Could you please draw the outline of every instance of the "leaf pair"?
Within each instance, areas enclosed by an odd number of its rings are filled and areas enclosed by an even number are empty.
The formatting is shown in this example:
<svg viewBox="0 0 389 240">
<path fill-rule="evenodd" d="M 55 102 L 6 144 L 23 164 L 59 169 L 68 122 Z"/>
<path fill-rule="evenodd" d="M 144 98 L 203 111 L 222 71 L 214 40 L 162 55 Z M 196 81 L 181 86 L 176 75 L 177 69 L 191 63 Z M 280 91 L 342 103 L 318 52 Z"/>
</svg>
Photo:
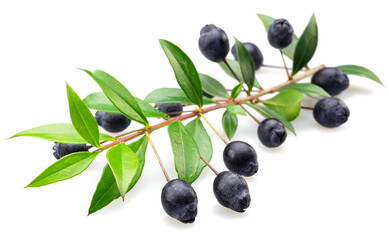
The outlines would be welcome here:
<svg viewBox="0 0 389 240">
<path fill-rule="evenodd" d="M 201 155 L 208 163 L 212 157 L 212 143 L 200 119 L 196 118 L 185 126 L 180 121 L 176 121 L 169 124 L 168 129 L 168 133 L 173 151 L 175 168 L 179 179 L 185 180 L 189 183 L 193 183 L 200 175 L 203 169 L 206 165 L 200 158 Z"/>
</svg>

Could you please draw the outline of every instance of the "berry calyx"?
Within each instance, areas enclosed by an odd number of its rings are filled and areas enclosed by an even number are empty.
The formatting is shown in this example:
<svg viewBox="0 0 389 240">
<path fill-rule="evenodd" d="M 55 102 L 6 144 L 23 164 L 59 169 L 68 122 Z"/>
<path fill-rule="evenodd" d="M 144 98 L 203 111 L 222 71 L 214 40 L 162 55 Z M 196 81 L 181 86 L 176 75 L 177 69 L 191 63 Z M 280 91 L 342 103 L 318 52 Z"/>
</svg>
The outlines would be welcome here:
<svg viewBox="0 0 389 240">
<path fill-rule="evenodd" d="M 53 147 L 53 151 L 54 150 L 53 154 L 56 159 L 59 159 L 67 155 L 75 152 L 88 151 L 86 144 L 71 144 L 57 143 L 57 141 Z"/>
<path fill-rule="evenodd" d="M 313 111 L 313 115 L 315 120 L 321 125 L 328 128 L 334 128 L 339 126 L 347 122 L 350 112 L 347 106 L 341 99 L 333 97 L 329 97 L 319 100 L 315 105 Z"/>
<path fill-rule="evenodd" d="M 251 199 L 247 183 L 243 177 L 236 173 L 229 171 L 225 171 L 218 174 L 215 179 L 213 184 L 213 188 L 214 194 L 219 203 L 223 206 L 231 209 L 238 212 L 243 212 L 250 206 Z"/>
<path fill-rule="evenodd" d="M 262 144 L 270 148 L 274 148 L 280 146 L 285 140 L 287 136 L 287 134 L 284 126 L 278 119 L 272 118 L 267 118 L 260 123 L 258 127 L 257 132 L 258 137 Z"/>
<path fill-rule="evenodd" d="M 193 188 L 188 183 L 183 180 L 179 179 L 175 179 L 170 181 L 163 187 L 161 195 L 161 199 L 162 205 L 166 213 L 170 216 L 184 223 L 193 223 L 197 214 L 197 207 L 198 201 L 197 196 Z"/>
<path fill-rule="evenodd" d="M 277 49 L 281 49 L 285 48 L 292 42 L 294 33 L 292 25 L 285 19 L 277 19 L 269 26 L 268 33 L 268 40 L 271 46 Z"/>
<path fill-rule="evenodd" d="M 313 76 L 311 80 L 312 83 L 317 85 L 324 89 L 327 92 L 332 96 L 335 96 L 339 94 L 345 90 L 349 87 L 349 80 L 346 74 L 345 74 L 335 67 L 326 67 L 316 72 Z"/>
<path fill-rule="evenodd" d="M 156 104 L 155 107 L 160 111 L 166 114 L 171 117 L 181 116 L 183 109 L 183 107 L 181 103 L 164 103 L 162 104 Z"/>
<path fill-rule="evenodd" d="M 260 69 L 263 63 L 263 57 L 262 53 L 258 47 L 254 44 L 250 42 L 244 42 L 243 44 L 246 49 L 249 53 L 254 63 L 255 67 L 256 70 Z M 235 59 L 237 60 L 236 49 L 236 45 L 234 44 L 231 50 L 231 52 Z"/>
<path fill-rule="evenodd" d="M 215 62 L 219 62 L 223 61 L 229 52 L 229 42 L 228 37 L 225 32 L 221 29 L 212 24 L 208 24 L 201 29 L 200 33 L 200 37 L 198 42 L 199 48 L 201 52 L 205 57 L 211 61 Z"/>
<path fill-rule="evenodd" d="M 258 170 L 257 154 L 253 147 L 247 143 L 242 141 L 234 141 L 229 143 L 228 143 L 224 150 L 223 155 L 224 162 L 226 166 L 229 170 L 244 176 L 251 176 L 255 174 Z"/>
<path fill-rule="evenodd" d="M 98 111 L 95 114 L 95 118 L 99 126 L 100 126 L 105 130 L 109 132 L 120 132 L 126 129 L 131 124 L 131 120 L 122 114 L 111 113 Z"/>
</svg>

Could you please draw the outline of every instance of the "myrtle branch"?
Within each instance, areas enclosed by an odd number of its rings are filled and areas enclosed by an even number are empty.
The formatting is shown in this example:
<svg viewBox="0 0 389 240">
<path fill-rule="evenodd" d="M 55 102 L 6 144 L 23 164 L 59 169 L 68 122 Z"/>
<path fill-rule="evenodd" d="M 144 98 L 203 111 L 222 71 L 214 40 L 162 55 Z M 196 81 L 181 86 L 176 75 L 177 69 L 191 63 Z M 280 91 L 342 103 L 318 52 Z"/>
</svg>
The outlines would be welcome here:
<svg viewBox="0 0 389 240">
<path fill-rule="evenodd" d="M 218 103 L 209 107 L 204 108 L 201 110 L 201 114 L 205 114 L 212 111 L 225 107 L 230 104 L 240 105 L 241 104 L 248 101 L 257 100 L 258 98 L 267 94 L 273 93 L 280 88 L 290 84 L 293 84 L 308 77 L 312 75 L 321 69 L 322 69 L 326 66 L 323 64 L 316 67 L 308 69 L 308 70 L 298 75 L 294 76 L 289 80 L 270 88 L 261 90 L 255 94 L 232 100 L 228 100 L 224 102 Z M 164 127 L 175 121 L 181 121 L 189 119 L 200 115 L 200 111 L 194 111 L 189 113 L 179 116 L 171 118 L 165 121 L 146 128 L 140 130 L 131 134 L 118 138 L 118 140 L 109 143 L 94 151 L 95 152 L 102 151 L 114 146 L 122 142 L 126 142 L 145 134 L 145 129 L 149 133 Z"/>
</svg>

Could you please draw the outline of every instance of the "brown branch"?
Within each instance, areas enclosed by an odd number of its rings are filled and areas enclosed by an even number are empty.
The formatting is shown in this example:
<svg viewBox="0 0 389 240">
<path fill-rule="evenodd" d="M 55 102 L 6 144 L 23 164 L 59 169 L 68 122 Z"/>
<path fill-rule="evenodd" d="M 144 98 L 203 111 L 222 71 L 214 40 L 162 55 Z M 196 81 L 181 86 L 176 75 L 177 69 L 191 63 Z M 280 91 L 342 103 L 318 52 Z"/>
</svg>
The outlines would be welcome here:
<svg viewBox="0 0 389 240">
<path fill-rule="evenodd" d="M 312 75 L 321 69 L 325 67 L 325 65 L 320 65 L 310 69 L 298 75 L 293 76 L 291 80 L 288 80 L 271 88 L 265 89 L 260 91 L 255 94 L 237 99 L 233 100 L 229 100 L 222 103 L 219 103 L 206 108 L 203 108 L 201 112 L 203 114 L 213 111 L 217 109 L 223 108 L 230 104 L 236 104 L 238 105 L 244 102 L 254 100 L 264 95 L 268 94 L 273 93 L 278 89 L 284 86 L 295 83 L 303 79 Z M 148 127 L 148 132 L 150 133 L 168 125 L 172 122 L 177 121 L 181 121 L 189 119 L 199 115 L 199 112 L 192 112 L 187 114 L 175 117 L 152 126 Z M 144 129 L 139 131 L 131 134 L 120 138 L 117 141 L 111 142 L 94 151 L 94 152 L 101 151 L 105 150 L 122 142 L 126 142 L 144 134 Z"/>
</svg>

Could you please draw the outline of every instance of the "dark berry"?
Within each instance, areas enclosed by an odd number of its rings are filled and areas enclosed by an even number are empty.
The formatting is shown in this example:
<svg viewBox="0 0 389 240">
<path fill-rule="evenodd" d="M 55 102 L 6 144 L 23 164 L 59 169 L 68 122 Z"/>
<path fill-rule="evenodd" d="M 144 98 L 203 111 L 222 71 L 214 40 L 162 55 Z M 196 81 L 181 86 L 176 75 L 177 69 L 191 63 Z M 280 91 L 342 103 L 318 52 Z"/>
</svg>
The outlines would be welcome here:
<svg viewBox="0 0 389 240">
<path fill-rule="evenodd" d="M 212 99 L 214 96 L 209 94 L 204 91 L 203 92 L 203 96 L 207 97 Z"/>
<path fill-rule="evenodd" d="M 337 127 L 341 125 L 347 121 L 350 114 L 349 110 L 345 103 L 340 99 L 333 97 L 327 97 L 329 98 L 324 98 L 318 101 L 315 105 L 313 111 L 313 115 L 315 120 L 321 125 L 325 127 L 332 128 Z"/>
<path fill-rule="evenodd" d="M 250 145 L 245 142 L 241 141 L 233 141 L 228 144 L 225 148 L 223 154 L 224 163 L 229 170 L 237 173 L 244 176 L 251 176 L 255 174 L 258 170 L 258 166 L 257 157 L 256 151 Z"/>
<path fill-rule="evenodd" d="M 130 119 L 129 119 L 125 116 L 121 114 L 111 113 L 98 111 L 95 113 L 95 117 L 98 124 L 100 126 L 104 129 L 109 132 L 120 132 L 124 130 L 130 125 L 131 121 Z"/>
<path fill-rule="evenodd" d="M 272 148 L 280 146 L 285 140 L 287 136 L 287 134 L 284 126 L 278 119 L 272 118 L 267 118 L 260 123 L 258 127 L 257 132 L 258 137 L 262 144 L 268 147 Z"/>
<path fill-rule="evenodd" d="M 197 196 L 193 188 L 186 182 L 179 179 L 175 179 L 170 181 L 166 184 L 162 190 L 161 199 L 162 205 L 166 213 L 170 216 L 184 223 L 193 223 L 197 214 L 197 207 L 198 201 Z"/>
<path fill-rule="evenodd" d="M 198 42 L 200 50 L 205 57 L 210 60 L 214 62 L 220 62 L 224 60 L 227 55 L 229 51 L 229 41 L 227 36 L 225 32 L 221 29 L 212 24 L 208 24 L 201 29 L 200 34 L 199 42 Z"/>
<path fill-rule="evenodd" d="M 244 42 L 243 44 L 251 56 L 253 60 L 255 67 L 256 71 L 257 70 L 262 66 L 263 62 L 263 56 L 260 50 L 255 44 L 248 42 Z M 234 44 L 231 50 L 231 52 L 235 59 L 237 60 L 236 49 L 236 45 Z"/>
<path fill-rule="evenodd" d="M 349 87 L 349 80 L 347 76 L 347 75 L 342 72 L 337 68 L 333 67 L 326 67 L 316 72 L 313 76 L 311 80 L 312 83 L 317 85 L 324 89 L 326 91 L 332 96 L 335 96 L 339 94 Z"/>
<path fill-rule="evenodd" d="M 155 107 L 160 111 L 167 114 L 168 116 L 173 117 L 179 116 L 182 114 L 183 108 L 182 104 L 178 103 L 165 103 L 161 104 L 156 104 Z"/>
<path fill-rule="evenodd" d="M 88 151 L 86 144 L 69 144 L 59 143 L 55 143 L 55 144 L 53 147 L 54 152 L 53 153 L 56 159 L 59 159 L 66 155 L 70 154 L 75 152 Z"/>
<path fill-rule="evenodd" d="M 213 190 L 216 198 L 220 204 L 235 211 L 239 212 L 243 212 L 250 206 L 251 199 L 249 191 L 248 186 L 244 178 L 238 174 L 230 171 L 225 171 L 218 174 L 215 179 L 213 185 Z"/>
<path fill-rule="evenodd" d="M 292 42 L 294 33 L 293 29 L 290 23 L 285 19 L 277 19 L 269 26 L 268 33 L 268 40 L 271 46 L 275 47 L 273 48 L 281 49 L 285 48 Z"/>
</svg>

